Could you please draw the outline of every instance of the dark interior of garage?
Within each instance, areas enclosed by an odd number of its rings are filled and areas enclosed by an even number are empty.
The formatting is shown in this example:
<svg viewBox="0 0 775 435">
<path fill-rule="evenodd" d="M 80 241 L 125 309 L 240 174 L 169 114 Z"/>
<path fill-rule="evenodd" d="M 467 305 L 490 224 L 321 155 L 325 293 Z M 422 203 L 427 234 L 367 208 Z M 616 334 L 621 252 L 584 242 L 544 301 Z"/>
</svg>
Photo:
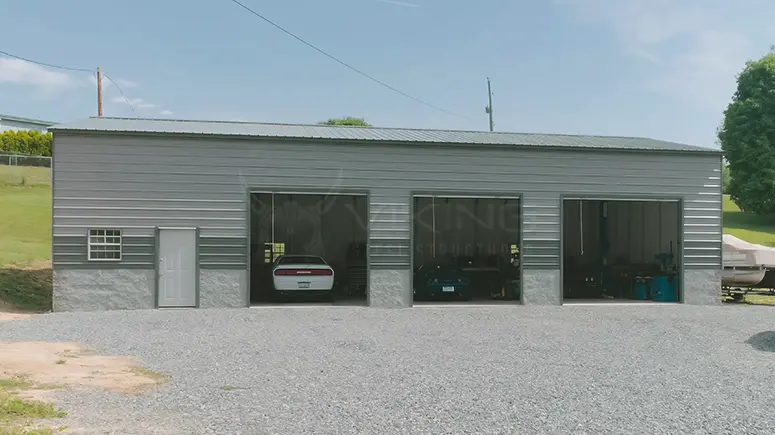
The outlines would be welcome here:
<svg viewBox="0 0 775 435">
<path fill-rule="evenodd" d="M 415 196 L 413 207 L 413 285 L 414 301 L 446 301 L 521 301 L 520 234 L 520 201 L 516 198 L 476 198 Z"/>
<path fill-rule="evenodd" d="M 351 304 L 366 304 L 368 275 L 367 258 L 367 197 L 358 195 L 287 194 L 275 193 L 252 193 L 251 198 L 251 275 L 250 286 L 251 304 L 307 302 L 329 302 Z M 286 256 L 320 256 L 333 270 L 333 285 L 330 294 L 315 294 L 306 291 L 280 292 L 275 282 L 278 257 Z"/>
<path fill-rule="evenodd" d="M 571 302 L 587 300 L 613 300 L 676 302 L 680 300 L 679 264 L 680 258 L 679 201 L 572 200 L 567 198 L 563 203 L 563 286 L 564 300 Z"/>
</svg>

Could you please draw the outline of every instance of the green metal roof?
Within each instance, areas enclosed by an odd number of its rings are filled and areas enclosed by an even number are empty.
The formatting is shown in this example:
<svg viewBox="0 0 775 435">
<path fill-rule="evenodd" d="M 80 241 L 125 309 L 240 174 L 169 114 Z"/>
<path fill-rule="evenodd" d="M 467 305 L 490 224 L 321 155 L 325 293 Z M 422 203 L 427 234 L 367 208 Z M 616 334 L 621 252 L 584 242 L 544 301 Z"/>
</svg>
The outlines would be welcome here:
<svg viewBox="0 0 775 435">
<path fill-rule="evenodd" d="M 721 150 L 645 138 L 629 137 L 493 132 L 390 128 L 238 122 L 126 118 L 94 117 L 74 122 L 56 125 L 48 130 L 55 132 L 92 132 L 201 135 L 206 136 L 224 136 L 323 140 L 340 141 L 439 144 L 500 145 L 508 146 L 627 150 L 720 153 Z"/>
</svg>

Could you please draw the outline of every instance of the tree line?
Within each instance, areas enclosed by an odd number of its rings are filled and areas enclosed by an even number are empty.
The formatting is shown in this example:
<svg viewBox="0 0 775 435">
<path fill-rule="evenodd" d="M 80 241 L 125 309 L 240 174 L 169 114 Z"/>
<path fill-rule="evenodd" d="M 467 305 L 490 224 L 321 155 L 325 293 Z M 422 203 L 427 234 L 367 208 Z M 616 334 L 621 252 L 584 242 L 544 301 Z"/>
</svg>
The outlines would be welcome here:
<svg viewBox="0 0 775 435">
<path fill-rule="evenodd" d="M 38 131 L 5 131 L 0 134 L 0 154 L 17 153 L 45 156 L 50 157 L 52 153 L 53 138 L 51 133 L 42 133 Z"/>
<path fill-rule="evenodd" d="M 730 103 L 724 113 L 724 120 L 718 131 L 718 139 L 728 164 L 724 171 L 726 191 L 741 210 L 760 215 L 775 216 L 775 53 L 771 52 L 756 61 L 748 61 L 737 79 L 737 88 Z"/>
</svg>

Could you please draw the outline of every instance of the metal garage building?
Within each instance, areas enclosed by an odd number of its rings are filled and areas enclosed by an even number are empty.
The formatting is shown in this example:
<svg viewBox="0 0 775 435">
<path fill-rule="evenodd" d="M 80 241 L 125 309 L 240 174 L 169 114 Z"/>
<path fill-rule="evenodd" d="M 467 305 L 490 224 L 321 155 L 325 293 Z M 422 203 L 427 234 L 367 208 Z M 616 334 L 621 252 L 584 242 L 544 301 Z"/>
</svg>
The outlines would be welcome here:
<svg viewBox="0 0 775 435">
<path fill-rule="evenodd" d="M 676 254 L 676 274 L 681 284 L 679 301 L 688 304 L 719 304 L 722 244 L 721 152 L 715 150 L 642 138 L 344 127 L 226 122 L 107 118 L 93 118 L 53 127 L 53 251 L 54 311 L 151 308 L 168 306 L 241 307 L 250 305 L 250 192 L 364 194 L 367 217 L 368 305 L 376 307 L 407 307 L 412 305 L 413 235 L 413 196 L 519 198 L 522 304 L 563 304 L 565 280 L 561 271 L 591 243 L 583 228 L 604 221 L 600 216 L 624 216 L 618 225 L 621 236 L 605 250 L 620 250 L 620 256 L 650 257 L 668 249 Z M 159 273 L 161 256 L 169 248 L 181 255 L 179 266 L 163 277 Z M 158 295 L 161 280 L 173 280 L 180 294 Z M 621 206 L 602 205 L 603 215 L 594 210 L 606 201 L 621 202 Z M 649 252 L 644 245 L 666 234 Z M 571 218 L 581 221 L 562 230 Z M 671 208 L 673 215 L 656 215 Z"/>
</svg>

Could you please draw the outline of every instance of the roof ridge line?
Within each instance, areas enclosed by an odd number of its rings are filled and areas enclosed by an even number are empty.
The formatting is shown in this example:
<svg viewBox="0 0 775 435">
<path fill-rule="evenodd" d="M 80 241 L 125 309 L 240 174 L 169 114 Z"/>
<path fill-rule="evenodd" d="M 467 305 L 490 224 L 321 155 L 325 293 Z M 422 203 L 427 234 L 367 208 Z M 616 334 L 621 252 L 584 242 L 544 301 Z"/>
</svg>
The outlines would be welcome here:
<svg viewBox="0 0 775 435">
<path fill-rule="evenodd" d="M 477 134 L 510 135 L 558 136 L 567 137 L 609 138 L 620 139 L 663 140 L 637 136 L 605 135 L 579 134 L 535 132 L 497 131 L 444 129 L 399 127 L 336 125 L 318 124 L 286 123 L 251 121 L 211 120 L 183 119 L 150 118 L 130 117 L 102 117 L 92 116 L 88 119 L 104 119 L 138 121 L 189 123 L 237 124 L 250 125 L 281 126 L 294 127 L 339 128 L 404 131 L 426 132 L 430 131 L 435 132 L 464 133 Z M 677 142 L 663 141 L 664 142 L 676 143 Z"/>
<path fill-rule="evenodd" d="M 615 136 L 541 133 L 499 132 L 382 127 L 334 126 L 315 124 L 299 124 L 212 120 L 181 120 L 157 118 L 101 117 L 90 117 L 72 122 L 59 124 L 47 128 L 53 132 L 98 132 L 128 134 L 186 134 L 202 136 L 245 137 L 305 140 L 309 139 L 342 141 L 381 142 L 427 144 L 516 146 L 531 147 L 633 151 L 650 151 L 723 154 L 719 149 L 664 140 L 630 136 Z"/>
</svg>

